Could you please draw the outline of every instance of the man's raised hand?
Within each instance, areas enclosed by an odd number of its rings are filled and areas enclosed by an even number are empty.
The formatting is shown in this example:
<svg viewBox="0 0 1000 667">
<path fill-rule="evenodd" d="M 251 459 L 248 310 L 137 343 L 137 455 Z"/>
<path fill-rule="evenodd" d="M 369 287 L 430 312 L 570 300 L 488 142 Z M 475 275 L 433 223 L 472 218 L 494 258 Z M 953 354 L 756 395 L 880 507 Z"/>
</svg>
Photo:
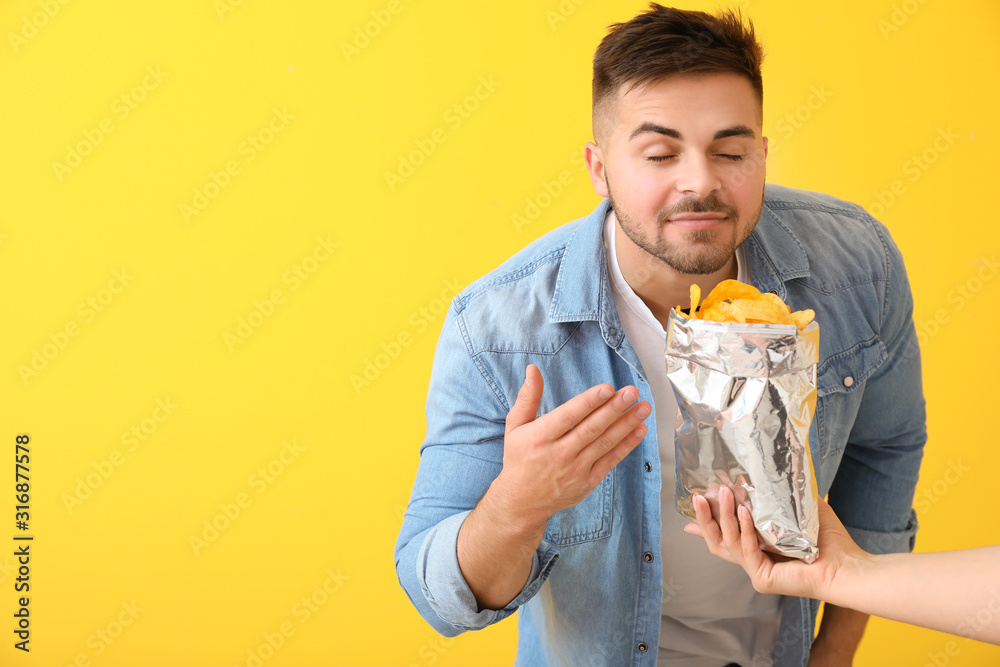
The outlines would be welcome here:
<svg viewBox="0 0 1000 667">
<path fill-rule="evenodd" d="M 537 417 L 543 391 L 543 379 L 537 366 L 528 365 L 525 380 L 506 419 L 503 468 L 494 485 L 529 523 L 545 522 L 554 514 L 583 500 L 619 462 L 623 460 L 641 441 L 647 432 L 642 422 L 652 411 L 647 401 L 635 402 L 640 392 L 633 386 L 627 386 L 615 392 L 609 384 L 597 385 L 575 396 L 545 415 Z"/>
</svg>

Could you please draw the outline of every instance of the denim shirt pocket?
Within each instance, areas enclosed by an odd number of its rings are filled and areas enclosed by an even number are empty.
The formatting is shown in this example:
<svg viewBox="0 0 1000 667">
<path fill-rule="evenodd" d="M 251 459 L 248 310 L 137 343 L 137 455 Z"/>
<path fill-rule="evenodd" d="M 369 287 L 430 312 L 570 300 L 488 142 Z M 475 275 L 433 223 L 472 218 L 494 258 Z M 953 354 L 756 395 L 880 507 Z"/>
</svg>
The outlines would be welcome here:
<svg viewBox="0 0 1000 667">
<path fill-rule="evenodd" d="M 544 536 L 545 540 L 557 546 L 565 546 L 592 541 L 608 537 L 611 533 L 614 480 L 616 469 L 612 470 L 590 494 L 577 504 L 554 514 L 548 522 Z"/>
<path fill-rule="evenodd" d="M 861 402 L 865 381 L 887 360 L 887 350 L 877 335 L 823 361 L 817 369 L 817 401 L 815 424 L 820 446 L 820 460 L 824 461 L 835 456 L 839 458 L 846 445 Z M 820 479 L 820 487 L 825 488 L 825 484 Z"/>
</svg>

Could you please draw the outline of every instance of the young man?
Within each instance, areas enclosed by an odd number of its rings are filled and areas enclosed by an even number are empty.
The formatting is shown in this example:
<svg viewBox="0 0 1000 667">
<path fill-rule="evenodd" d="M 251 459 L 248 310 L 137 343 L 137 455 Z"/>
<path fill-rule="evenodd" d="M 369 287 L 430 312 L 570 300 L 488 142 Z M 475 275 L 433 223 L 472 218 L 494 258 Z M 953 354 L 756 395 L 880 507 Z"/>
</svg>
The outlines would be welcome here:
<svg viewBox="0 0 1000 667">
<path fill-rule="evenodd" d="M 428 429 L 413 493 L 396 548 L 397 575 L 419 612 L 446 636 L 484 627 L 519 610 L 518 665 L 674 665 L 689 667 L 850 664 L 867 616 L 828 605 L 818 637 L 812 642 L 817 606 L 813 601 L 757 593 L 740 567 L 711 557 L 703 542 L 683 534 L 687 520 L 675 511 L 673 431 L 677 412 L 663 357 L 666 318 L 671 306 L 686 302 L 692 282 L 706 292 L 722 280 L 734 277 L 781 296 L 793 309 L 813 308 L 821 330 L 817 409 L 809 437 L 819 486 L 862 548 L 876 553 L 911 550 L 917 523 L 911 506 L 925 435 L 919 354 L 912 318 L 912 302 L 902 259 L 884 227 L 857 206 L 823 195 L 764 184 L 767 141 L 762 134 L 761 50 L 751 27 L 732 14 L 717 16 L 653 6 L 649 11 L 611 29 L 594 59 L 594 135 L 585 152 L 592 182 L 604 200 L 590 216 L 565 225 L 533 243 L 457 296 L 448 315 L 436 353 L 427 403 Z"/>
</svg>

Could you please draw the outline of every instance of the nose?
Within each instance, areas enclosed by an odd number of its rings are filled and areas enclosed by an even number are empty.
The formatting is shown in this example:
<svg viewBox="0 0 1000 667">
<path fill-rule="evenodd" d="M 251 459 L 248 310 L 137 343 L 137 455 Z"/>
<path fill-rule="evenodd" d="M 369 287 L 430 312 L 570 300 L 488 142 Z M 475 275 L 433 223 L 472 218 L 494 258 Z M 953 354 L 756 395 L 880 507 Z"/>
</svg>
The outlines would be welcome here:
<svg viewBox="0 0 1000 667">
<path fill-rule="evenodd" d="M 683 194 L 703 198 L 721 188 L 721 181 L 714 166 L 708 158 L 708 156 L 695 154 L 687 154 L 683 161 L 676 184 L 677 189 Z"/>
</svg>

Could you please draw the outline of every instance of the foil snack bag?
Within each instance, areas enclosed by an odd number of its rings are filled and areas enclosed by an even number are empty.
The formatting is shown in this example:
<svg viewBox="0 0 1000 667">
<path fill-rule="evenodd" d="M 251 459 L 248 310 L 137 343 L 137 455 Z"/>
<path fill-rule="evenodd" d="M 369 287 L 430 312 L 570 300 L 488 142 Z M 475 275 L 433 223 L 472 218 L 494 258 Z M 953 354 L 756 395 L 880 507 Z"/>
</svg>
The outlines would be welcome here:
<svg viewBox="0 0 1000 667">
<path fill-rule="evenodd" d="M 816 403 L 816 370 L 819 346 L 819 327 L 814 321 L 801 331 L 793 325 L 723 323 L 682 317 L 672 308 L 665 350 L 667 372 L 679 407 L 675 435 L 676 507 L 682 515 L 695 520 L 691 494 L 702 494 L 717 508 L 717 489 L 724 484 L 730 486 L 738 503 L 749 506 L 764 549 L 812 563 L 818 555 L 818 496 L 808 441 L 809 430 Z"/>
</svg>

